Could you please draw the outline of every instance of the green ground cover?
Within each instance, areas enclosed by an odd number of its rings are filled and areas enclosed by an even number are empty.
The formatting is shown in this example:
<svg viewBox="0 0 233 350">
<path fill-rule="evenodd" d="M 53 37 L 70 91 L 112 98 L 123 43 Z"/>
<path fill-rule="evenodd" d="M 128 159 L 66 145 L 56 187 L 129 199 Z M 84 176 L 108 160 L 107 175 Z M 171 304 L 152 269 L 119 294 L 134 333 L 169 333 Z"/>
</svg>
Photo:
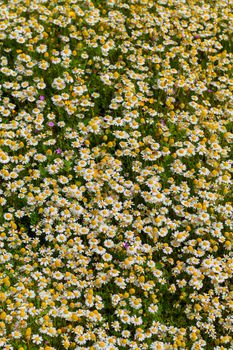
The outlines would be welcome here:
<svg viewBox="0 0 233 350">
<path fill-rule="evenodd" d="M 233 124 L 232 94 L 233 90 L 232 39 L 233 18 L 231 1 L 133 0 L 88 1 L 74 0 L 10 0 L 1 2 L 0 45 L 0 331 L 0 348 L 7 350 L 61 350 L 68 349 L 113 350 L 118 349 L 151 350 L 224 350 L 233 348 L 232 316 L 233 302 L 233 208 L 232 204 Z"/>
</svg>

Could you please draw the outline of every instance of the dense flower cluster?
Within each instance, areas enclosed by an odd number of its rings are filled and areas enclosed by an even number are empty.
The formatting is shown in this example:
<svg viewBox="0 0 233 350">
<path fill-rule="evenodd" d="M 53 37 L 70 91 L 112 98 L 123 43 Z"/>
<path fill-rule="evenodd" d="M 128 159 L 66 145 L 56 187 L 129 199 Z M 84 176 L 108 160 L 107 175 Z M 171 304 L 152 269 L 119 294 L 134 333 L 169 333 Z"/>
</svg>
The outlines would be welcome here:
<svg viewBox="0 0 233 350">
<path fill-rule="evenodd" d="M 232 195 L 233 93 L 232 8 L 228 0 L 207 1 L 203 0 L 107 0 L 9 0 L 1 2 L 0 42 L 0 146 L 0 348 L 7 350 L 53 350 L 66 349 L 113 350 L 117 349 L 150 350 L 199 349 L 220 350 L 233 349 L 233 212 Z"/>
</svg>

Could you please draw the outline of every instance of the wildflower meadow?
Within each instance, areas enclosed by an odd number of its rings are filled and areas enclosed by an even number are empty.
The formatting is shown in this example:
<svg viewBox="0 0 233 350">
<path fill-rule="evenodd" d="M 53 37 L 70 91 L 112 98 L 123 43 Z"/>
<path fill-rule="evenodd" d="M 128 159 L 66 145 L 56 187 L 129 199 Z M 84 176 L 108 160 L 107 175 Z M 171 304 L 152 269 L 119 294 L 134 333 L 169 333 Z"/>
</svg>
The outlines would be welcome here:
<svg viewBox="0 0 233 350">
<path fill-rule="evenodd" d="M 0 0 L 0 349 L 7 350 L 217 350 L 233 349 L 233 98 L 233 0 Z"/>
</svg>

